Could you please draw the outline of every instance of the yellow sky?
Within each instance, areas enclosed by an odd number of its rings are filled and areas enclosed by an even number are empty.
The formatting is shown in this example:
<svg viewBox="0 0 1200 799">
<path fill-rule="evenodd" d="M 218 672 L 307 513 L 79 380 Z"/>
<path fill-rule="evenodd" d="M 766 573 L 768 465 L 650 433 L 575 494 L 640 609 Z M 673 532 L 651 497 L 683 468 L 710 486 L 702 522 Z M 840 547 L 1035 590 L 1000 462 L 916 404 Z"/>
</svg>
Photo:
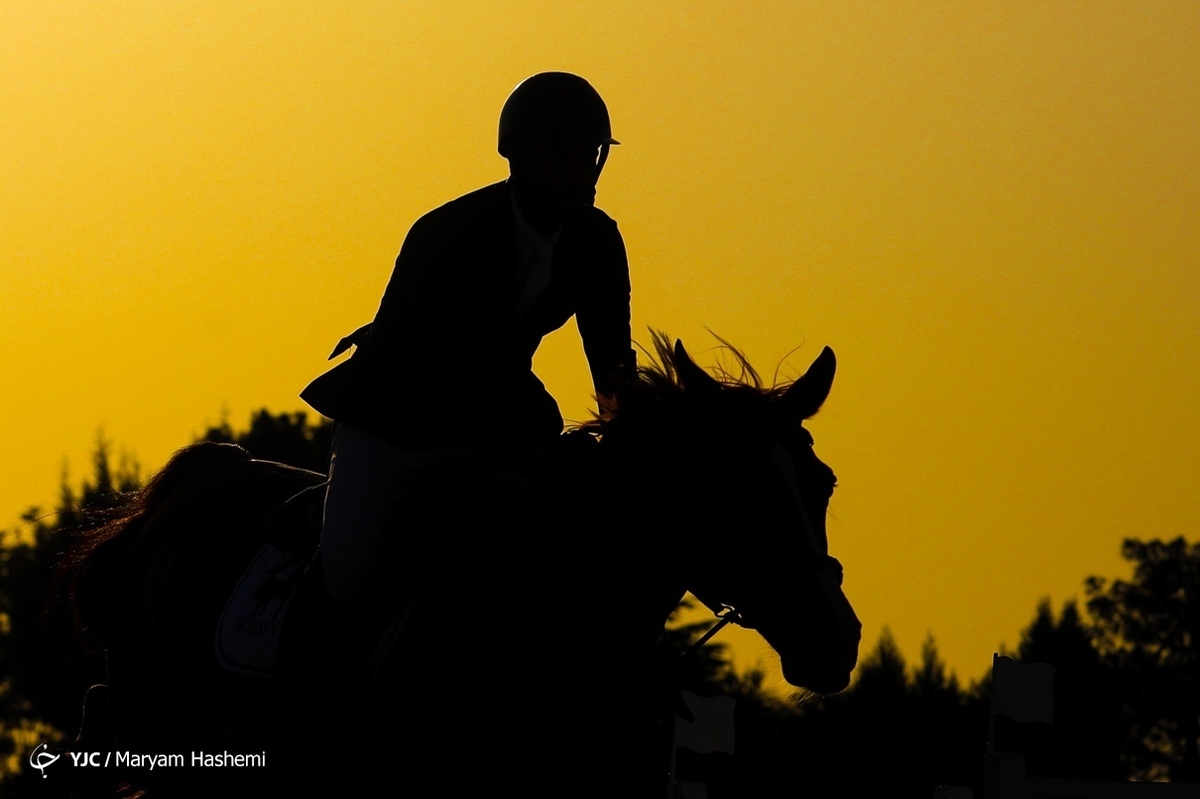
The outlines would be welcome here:
<svg viewBox="0 0 1200 799">
<path fill-rule="evenodd" d="M 495 149 L 495 122 L 506 93 L 527 74 L 555 68 L 584 74 L 607 99 L 619 140 L 600 184 L 598 204 L 620 222 L 632 262 L 635 336 L 653 325 L 681 338 L 703 359 L 710 328 L 743 348 L 767 374 L 787 352 L 793 377 L 828 343 L 839 355 L 839 374 L 826 409 L 811 423 L 819 453 L 840 475 L 829 530 L 870 645 L 887 624 L 911 659 L 929 630 L 961 677 L 979 677 L 998 643 L 1013 645 L 1040 597 L 1078 598 L 1087 574 L 1121 575 L 1120 539 L 1200 533 L 1200 432 L 1196 372 L 1200 362 L 1200 4 L 1193 2 L 620 2 L 131 2 L 33 1 L 0 5 L 0 274 L 3 278 L 0 527 L 12 527 L 28 504 L 52 504 L 64 458 L 81 477 L 98 428 L 152 469 L 226 411 L 240 425 L 254 408 L 302 409 L 297 396 L 338 337 L 371 318 L 407 227 L 429 208 L 506 175 Z M 548 339 L 537 366 L 570 418 L 585 416 L 589 386 L 576 338 Z M 743 647 L 742 663 L 763 655 Z"/>
</svg>

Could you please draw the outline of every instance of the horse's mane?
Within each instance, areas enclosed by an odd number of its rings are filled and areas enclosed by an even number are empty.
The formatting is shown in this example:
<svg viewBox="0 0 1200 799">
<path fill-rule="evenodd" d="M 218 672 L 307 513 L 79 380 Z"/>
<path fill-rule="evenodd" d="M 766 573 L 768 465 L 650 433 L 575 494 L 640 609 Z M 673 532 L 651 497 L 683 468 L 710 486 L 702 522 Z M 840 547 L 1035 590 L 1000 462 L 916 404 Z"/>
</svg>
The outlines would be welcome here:
<svg viewBox="0 0 1200 799">
<path fill-rule="evenodd" d="M 713 392 L 711 384 L 688 387 L 687 371 L 699 369 L 680 346 L 671 344 L 668 336 L 661 331 L 651 331 L 653 352 L 646 352 L 648 362 L 639 366 L 635 377 L 627 378 L 617 386 L 616 397 L 598 396 L 598 410 L 592 419 L 577 426 L 576 430 L 601 436 L 630 426 L 640 428 L 646 425 L 660 425 L 669 420 L 695 419 L 736 408 L 741 413 L 752 415 L 767 414 L 772 405 L 788 391 L 794 381 L 777 381 L 768 387 L 743 353 L 724 339 L 714 334 L 727 357 L 707 373 L 719 390 Z"/>
</svg>

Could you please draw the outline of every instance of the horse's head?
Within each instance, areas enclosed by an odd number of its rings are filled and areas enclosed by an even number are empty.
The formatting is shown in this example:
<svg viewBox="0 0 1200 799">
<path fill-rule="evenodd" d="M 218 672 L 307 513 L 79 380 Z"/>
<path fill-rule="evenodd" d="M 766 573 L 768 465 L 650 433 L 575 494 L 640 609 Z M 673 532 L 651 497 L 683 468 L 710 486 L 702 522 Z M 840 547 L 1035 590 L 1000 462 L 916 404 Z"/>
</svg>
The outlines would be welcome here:
<svg viewBox="0 0 1200 799">
<path fill-rule="evenodd" d="M 612 433 L 623 434 L 622 423 L 644 415 L 659 434 L 658 452 L 673 452 L 675 457 L 658 455 L 658 469 L 667 466 L 675 478 L 668 478 L 677 508 L 671 520 L 685 526 L 680 578 L 698 599 L 714 610 L 732 605 L 741 624 L 756 629 L 778 653 L 788 683 L 824 694 L 845 689 L 857 659 L 861 626 L 841 588 L 842 566 L 828 554 L 825 517 L 836 480 L 833 471 L 813 453 L 813 439 L 801 423 L 816 413 L 830 391 L 835 369 L 834 353 L 826 347 L 804 376 L 787 386 L 764 388 L 750 365 L 732 347 L 743 373 L 736 378 L 725 373 L 718 380 L 695 364 L 678 341 L 672 349 L 661 336 L 656 338 L 660 366 L 643 369 L 638 389 L 619 399 L 612 417 Z"/>
</svg>

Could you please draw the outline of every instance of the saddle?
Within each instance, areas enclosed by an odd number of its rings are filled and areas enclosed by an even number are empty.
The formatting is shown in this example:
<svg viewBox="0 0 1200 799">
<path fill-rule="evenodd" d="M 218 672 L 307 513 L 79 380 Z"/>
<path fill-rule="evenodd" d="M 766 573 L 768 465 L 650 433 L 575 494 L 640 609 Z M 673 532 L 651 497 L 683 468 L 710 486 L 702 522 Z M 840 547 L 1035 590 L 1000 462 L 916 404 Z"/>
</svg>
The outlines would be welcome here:
<svg viewBox="0 0 1200 799">
<path fill-rule="evenodd" d="M 313 669 L 340 671 L 356 677 L 371 676 L 398 638 L 415 602 L 415 591 L 384 602 L 377 598 L 352 605 L 336 604 L 326 595 L 319 545 L 325 487 L 323 483 L 303 489 L 273 510 L 264 521 L 264 542 L 230 593 L 216 627 L 214 645 L 218 665 L 231 674 L 263 680 L 282 678 L 301 681 Z"/>
<path fill-rule="evenodd" d="M 275 676 L 285 621 L 303 582 L 309 579 L 319 558 L 319 540 L 325 483 L 305 489 L 289 498 L 269 514 L 264 523 L 264 542 L 232 590 L 217 625 L 214 644 L 218 663 L 228 672 L 248 677 L 266 679 Z"/>
</svg>

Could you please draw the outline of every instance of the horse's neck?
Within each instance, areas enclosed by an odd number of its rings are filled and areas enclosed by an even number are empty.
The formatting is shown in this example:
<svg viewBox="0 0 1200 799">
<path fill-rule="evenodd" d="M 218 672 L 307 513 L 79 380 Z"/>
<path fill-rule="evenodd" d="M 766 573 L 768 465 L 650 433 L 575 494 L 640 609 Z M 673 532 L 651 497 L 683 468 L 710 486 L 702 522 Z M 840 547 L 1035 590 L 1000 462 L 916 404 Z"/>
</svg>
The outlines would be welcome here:
<svg viewBox="0 0 1200 799">
<path fill-rule="evenodd" d="M 662 447 L 614 446 L 581 433 L 570 433 L 546 453 L 541 471 L 543 485 L 541 515 L 553 542 L 558 535 L 580 536 L 578 551 L 588 553 L 578 566 L 584 589 L 599 599 L 594 609 L 610 619 L 615 614 L 627 614 L 620 623 L 639 640 L 655 640 L 687 589 L 678 530 L 692 525 L 679 518 L 680 509 L 701 507 L 680 497 L 687 493 L 686 460 Z"/>
</svg>

